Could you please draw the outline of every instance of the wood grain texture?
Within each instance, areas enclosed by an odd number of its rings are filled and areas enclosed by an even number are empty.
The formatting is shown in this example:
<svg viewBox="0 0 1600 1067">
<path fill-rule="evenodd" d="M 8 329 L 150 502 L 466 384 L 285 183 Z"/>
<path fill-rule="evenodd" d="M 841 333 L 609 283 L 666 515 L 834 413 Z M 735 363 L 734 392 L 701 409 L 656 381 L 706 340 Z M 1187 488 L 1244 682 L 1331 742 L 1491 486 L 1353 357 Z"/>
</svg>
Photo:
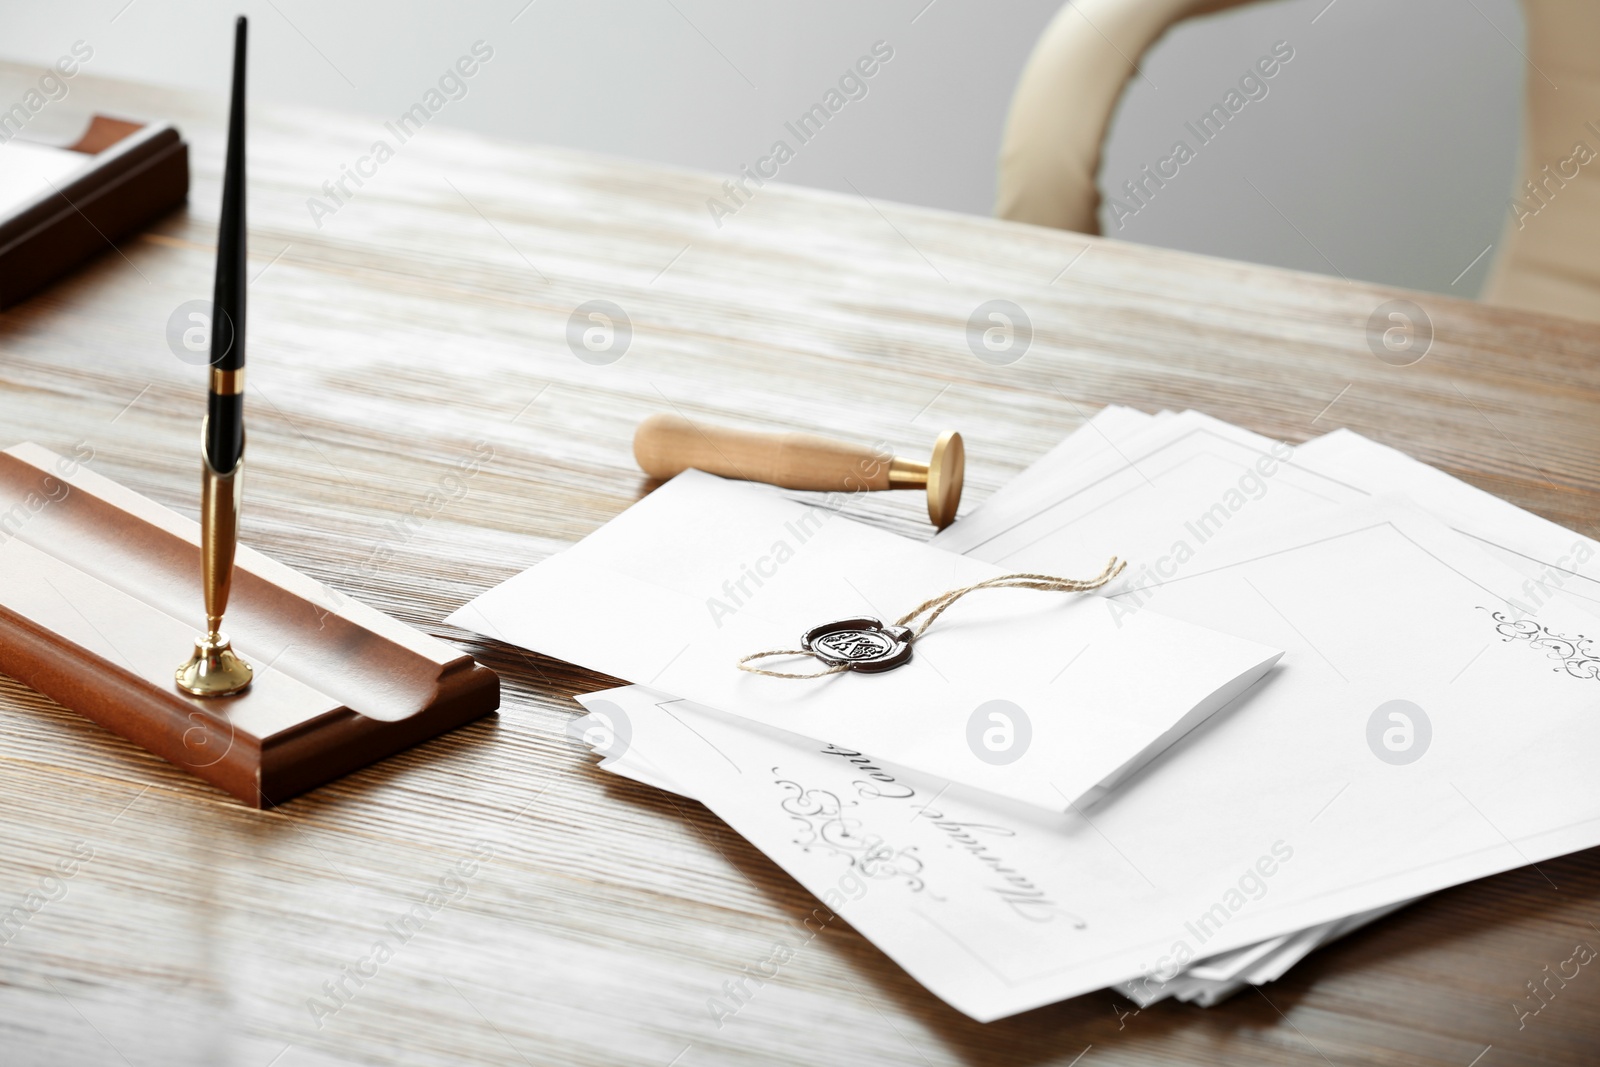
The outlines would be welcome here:
<svg viewBox="0 0 1600 1067">
<path fill-rule="evenodd" d="M 261 109 L 251 114 L 250 479 L 244 541 L 347 594 L 462 646 L 503 676 L 502 712 L 267 813 L 254 812 L 13 683 L 0 684 L 0 1053 L 6 1064 L 722 1064 L 1515 1065 L 1592 1063 L 1600 1040 L 1600 974 L 1587 967 L 1520 1030 L 1511 1004 L 1583 940 L 1600 947 L 1600 855 L 1591 851 L 1445 892 L 1317 953 L 1279 982 L 1211 1010 L 1166 1003 L 1141 1012 L 1103 992 L 983 1027 L 948 1009 L 838 920 L 719 1029 L 705 1003 L 815 907 L 809 894 L 697 805 L 605 775 L 565 733 L 580 693 L 607 680 L 440 624 L 468 598 L 590 532 L 648 490 L 629 449 L 636 421 L 662 410 L 745 427 L 816 431 L 920 455 L 946 425 L 967 437 L 968 508 L 1108 401 L 1154 409 L 1192 407 L 1293 442 L 1345 424 L 1593 537 L 1600 517 L 1600 329 L 1416 293 L 1436 335 L 1424 360 L 1388 366 L 1369 347 L 1368 318 L 1396 293 L 1371 286 L 772 184 L 717 229 L 704 205 L 723 178 L 424 129 L 318 227 L 305 202 L 386 134 L 380 119 Z M 191 204 L 0 319 L 0 407 L 8 440 L 93 449 L 92 468 L 192 516 L 203 374 L 168 350 L 167 317 L 185 301 L 209 296 L 220 178 L 222 101 L 79 77 L 71 100 L 109 113 L 174 119 L 194 146 Z M 1024 307 L 1034 335 L 1024 358 L 999 367 L 973 356 L 966 323 L 977 305 L 999 297 Z M 566 332 L 575 307 L 600 298 L 625 309 L 633 334 L 623 358 L 603 366 L 576 358 Z M 930 534 L 920 492 L 853 496 L 849 514 L 917 538 Z M 307 1002 L 359 964 L 348 1005 L 319 1021 Z M 362 963 L 404 914 L 421 924 L 381 965 Z M 475 445 L 493 454 L 467 476 Z"/>
</svg>

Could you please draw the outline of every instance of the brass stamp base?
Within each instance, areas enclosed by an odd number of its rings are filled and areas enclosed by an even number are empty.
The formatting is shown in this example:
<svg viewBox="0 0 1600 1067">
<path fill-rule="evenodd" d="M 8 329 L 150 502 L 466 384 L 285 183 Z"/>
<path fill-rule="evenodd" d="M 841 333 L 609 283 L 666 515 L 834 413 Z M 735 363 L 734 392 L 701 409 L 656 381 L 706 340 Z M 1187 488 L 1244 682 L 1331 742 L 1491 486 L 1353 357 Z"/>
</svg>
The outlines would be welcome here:
<svg viewBox="0 0 1600 1067">
<path fill-rule="evenodd" d="M 929 519 L 941 531 L 956 519 L 964 484 L 964 444 L 959 432 L 945 430 L 937 439 L 930 461 L 926 489 Z"/>
<path fill-rule="evenodd" d="M 212 633 L 195 639 L 194 652 L 190 659 L 175 671 L 175 681 L 178 688 L 192 695 L 202 697 L 215 697 L 231 695 L 242 691 L 250 685 L 253 679 L 253 668 L 231 649 L 231 644 L 224 634 Z"/>
<path fill-rule="evenodd" d="M 892 460 L 889 472 L 888 489 L 925 488 L 929 520 L 941 531 L 956 519 L 964 484 L 964 442 L 957 431 L 944 431 L 937 439 L 929 463 L 923 463 L 896 457 Z"/>
</svg>

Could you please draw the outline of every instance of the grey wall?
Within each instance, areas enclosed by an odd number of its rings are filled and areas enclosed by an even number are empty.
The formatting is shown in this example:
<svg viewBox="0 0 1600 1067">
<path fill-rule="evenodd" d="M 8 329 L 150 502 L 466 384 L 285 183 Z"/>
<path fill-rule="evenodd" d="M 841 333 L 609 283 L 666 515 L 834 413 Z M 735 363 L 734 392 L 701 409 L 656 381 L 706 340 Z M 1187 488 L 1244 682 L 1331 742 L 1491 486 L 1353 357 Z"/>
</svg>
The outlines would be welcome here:
<svg viewBox="0 0 1600 1067">
<path fill-rule="evenodd" d="M 895 56 L 782 173 L 782 180 L 962 211 L 989 213 L 1001 123 L 1018 70 L 1058 0 L 807 0 L 806 4 L 723 0 L 354 0 L 48 0 L 0 1 L 0 57 L 44 64 L 82 38 L 96 49 L 86 72 L 225 92 L 229 21 L 240 11 L 252 17 L 252 98 L 393 116 L 410 105 L 477 39 L 494 47 L 494 57 L 435 121 L 490 133 L 729 173 L 757 158 L 876 41 L 887 41 Z M 1108 220 L 1107 231 L 1132 240 L 1467 295 L 1476 291 L 1490 258 L 1450 284 L 1499 230 L 1512 174 L 1521 83 L 1520 22 L 1514 0 L 1334 0 L 1281 0 L 1185 25 L 1157 46 L 1123 102 L 1109 142 L 1102 182 L 1110 191 L 1169 151 L 1185 122 L 1222 96 L 1242 72 L 1277 40 L 1289 40 L 1297 55 L 1254 102 L 1121 229 Z"/>
<path fill-rule="evenodd" d="M 1184 138 L 1199 143 L 1184 127 L 1221 98 L 1277 41 L 1288 41 L 1295 55 L 1268 83 L 1266 97 L 1248 104 L 1120 229 L 1106 214 L 1104 231 L 1136 241 L 1467 296 L 1479 291 L 1493 253 L 1460 274 L 1497 237 L 1507 214 L 1519 143 L 1523 72 L 1521 11 L 1515 0 L 1292 0 L 1253 6 L 1184 24 L 1153 49 L 1124 99 L 1102 170 L 1101 187 L 1109 195 Z"/>
</svg>

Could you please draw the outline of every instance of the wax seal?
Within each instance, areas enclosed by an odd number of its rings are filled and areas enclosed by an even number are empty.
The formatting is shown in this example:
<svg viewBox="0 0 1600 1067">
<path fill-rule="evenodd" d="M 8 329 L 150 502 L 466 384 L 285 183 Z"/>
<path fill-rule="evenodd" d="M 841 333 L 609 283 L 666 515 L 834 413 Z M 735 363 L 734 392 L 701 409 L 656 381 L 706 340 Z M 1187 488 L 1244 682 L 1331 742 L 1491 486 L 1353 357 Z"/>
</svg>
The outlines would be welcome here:
<svg viewBox="0 0 1600 1067">
<path fill-rule="evenodd" d="M 927 600 L 889 626 L 872 617 L 849 618 L 814 627 L 803 635 L 801 649 L 774 649 L 748 654 L 737 661 L 738 670 L 769 677 L 787 679 L 816 679 L 852 670 L 870 673 L 889 671 L 910 661 L 913 641 L 918 640 L 944 611 L 966 595 L 979 590 L 994 588 L 1021 588 L 1065 592 L 1085 592 L 1101 588 L 1124 571 L 1125 562 L 1113 557 L 1099 575 L 1091 579 L 1074 579 L 1034 573 L 1018 573 L 1001 575 L 948 591 Z M 772 670 L 750 664 L 779 657 L 811 657 L 825 665 L 822 670 L 805 673 Z M 913 631 L 907 625 L 925 615 L 924 621 Z"/>
<path fill-rule="evenodd" d="M 805 633 L 801 643 L 804 650 L 830 666 L 871 673 L 891 670 L 909 661 L 912 654 L 912 631 L 904 626 L 885 626 L 880 620 L 870 617 L 856 617 L 832 622 L 815 627 Z"/>
</svg>

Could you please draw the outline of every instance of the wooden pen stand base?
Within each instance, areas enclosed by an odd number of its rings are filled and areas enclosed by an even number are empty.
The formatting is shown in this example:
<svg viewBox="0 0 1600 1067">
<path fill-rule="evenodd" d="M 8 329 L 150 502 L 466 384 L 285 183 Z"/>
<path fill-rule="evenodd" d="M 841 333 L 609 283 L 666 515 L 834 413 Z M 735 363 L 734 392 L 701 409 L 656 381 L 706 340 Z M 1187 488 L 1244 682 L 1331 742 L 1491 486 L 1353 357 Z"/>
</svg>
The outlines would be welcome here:
<svg viewBox="0 0 1600 1067">
<path fill-rule="evenodd" d="M 470 657 L 248 548 L 239 547 L 225 627 L 235 649 L 256 668 L 252 686 L 234 697 L 202 699 L 183 694 L 174 685 L 174 669 L 187 658 L 203 625 L 198 524 L 35 444 L 23 444 L 0 453 L 0 671 L 232 794 L 253 807 L 269 807 L 497 709 L 499 678 Z"/>
</svg>

